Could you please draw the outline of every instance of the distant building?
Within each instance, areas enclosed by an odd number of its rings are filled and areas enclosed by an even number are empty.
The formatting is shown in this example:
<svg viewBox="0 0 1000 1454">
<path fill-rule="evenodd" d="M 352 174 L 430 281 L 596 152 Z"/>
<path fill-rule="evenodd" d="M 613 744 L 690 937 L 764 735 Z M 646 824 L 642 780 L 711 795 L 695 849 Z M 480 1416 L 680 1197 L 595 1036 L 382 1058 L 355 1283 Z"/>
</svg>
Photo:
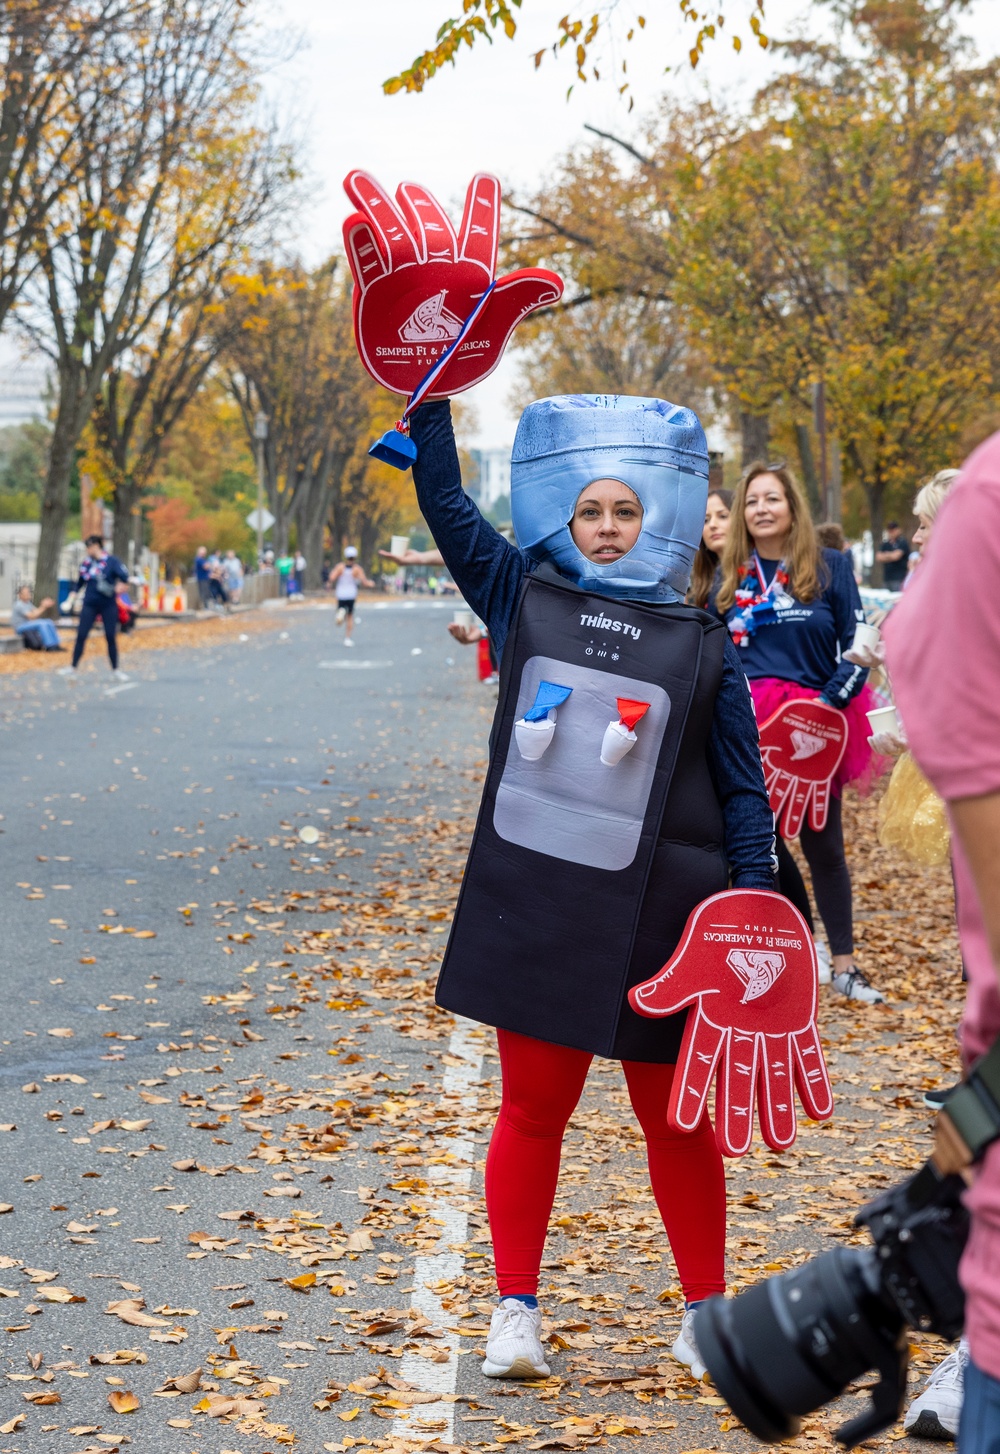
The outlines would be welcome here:
<svg viewBox="0 0 1000 1454">
<path fill-rule="evenodd" d="M 473 449 L 469 452 L 475 466 L 477 477 L 469 492 L 484 511 L 489 511 L 501 498 L 510 496 L 510 451 L 502 448 Z"/>
<path fill-rule="evenodd" d="M 46 412 L 45 393 L 47 380 L 45 367 L 36 361 L 7 360 L 0 365 L 0 428 L 25 423 L 31 420 L 44 418 Z"/>
<path fill-rule="evenodd" d="M 25 583 L 33 584 L 41 527 L 38 522 L 0 522 L 0 613 L 9 611 L 18 588 Z M 75 581 L 85 550 L 82 540 L 66 542 L 60 553 L 58 573 L 60 581 Z"/>
</svg>

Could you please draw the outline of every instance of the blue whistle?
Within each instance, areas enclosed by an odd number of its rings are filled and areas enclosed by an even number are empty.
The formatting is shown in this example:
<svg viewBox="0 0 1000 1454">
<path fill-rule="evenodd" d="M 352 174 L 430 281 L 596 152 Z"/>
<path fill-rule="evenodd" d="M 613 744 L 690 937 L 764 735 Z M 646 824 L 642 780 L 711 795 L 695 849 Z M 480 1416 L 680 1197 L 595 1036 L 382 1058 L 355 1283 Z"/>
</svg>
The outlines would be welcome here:
<svg viewBox="0 0 1000 1454">
<path fill-rule="evenodd" d="M 386 432 L 375 442 L 370 447 L 368 451 L 369 455 L 402 471 L 409 469 L 417 457 L 417 447 L 411 438 L 397 429 L 393 429 Z"/>
</svg>

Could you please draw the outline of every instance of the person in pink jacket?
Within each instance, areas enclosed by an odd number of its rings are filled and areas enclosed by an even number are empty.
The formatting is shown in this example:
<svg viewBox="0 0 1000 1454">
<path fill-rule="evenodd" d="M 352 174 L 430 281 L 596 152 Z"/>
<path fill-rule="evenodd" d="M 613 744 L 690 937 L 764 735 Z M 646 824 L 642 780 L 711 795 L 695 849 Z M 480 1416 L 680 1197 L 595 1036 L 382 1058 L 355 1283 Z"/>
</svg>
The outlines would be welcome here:
<svg viewBox="0 0 1000 1454">
<path fill-rule="evenodd" d="M 922 564 L 885 627 L 887 661 L 914 758 L 947 805 L 954 830 L 954 854 L 960 939 L 970 984 L 962 1029 L 963 1056 L 967 1064 L 987 1051 L 1000 1036 L 1000 495 L 1000 436 L 997 432 L 973 453 L 940 510 Z M 960 1454 L 1000 1454 L 1000 1140 L 987 1149 L 967 1198 L 973 1224 L 960 1272 L 967 1299 L 963 1403 L 959 1436 Z"/>
</svg>

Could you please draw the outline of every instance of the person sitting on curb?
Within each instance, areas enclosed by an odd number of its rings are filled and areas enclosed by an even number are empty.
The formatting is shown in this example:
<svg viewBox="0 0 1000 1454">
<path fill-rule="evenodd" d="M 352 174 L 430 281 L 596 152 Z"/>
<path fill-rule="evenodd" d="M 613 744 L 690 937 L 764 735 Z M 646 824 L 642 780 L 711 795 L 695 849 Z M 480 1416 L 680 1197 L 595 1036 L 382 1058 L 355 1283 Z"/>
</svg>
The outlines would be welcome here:
<svg viewBox="0 0 1000 1454">
<path fill-rule="evenodd" d="M 14 632 L 22 638 L 29 649 L 39 649 L 47 651 L 59 651 L 64 649 L 61 645 L 55 623 L 45 614 L 56 603 L 48 596 L 37 606 L 32 605 L 32 587 L 26 583 L 19 587 L 11 612 L 11 625 Z"/>
</svg>

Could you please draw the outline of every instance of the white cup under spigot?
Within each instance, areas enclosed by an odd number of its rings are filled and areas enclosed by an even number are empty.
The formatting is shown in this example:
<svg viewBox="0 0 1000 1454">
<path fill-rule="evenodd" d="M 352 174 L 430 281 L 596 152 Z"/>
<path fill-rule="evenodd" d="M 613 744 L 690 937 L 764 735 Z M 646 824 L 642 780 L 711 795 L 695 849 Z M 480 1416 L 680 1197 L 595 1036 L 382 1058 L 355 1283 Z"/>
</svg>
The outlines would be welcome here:
<svg viewBox="0 0 1000 1454">
<path fill-rule="evenodd" d="M 515 724 L 515 738 L 521 757 L 532 762 L 539 759 L 544 755 L 553 739 L 556 726 L 556 714 L 553 708 L 544 719 L 538 720 L 519 719 Z"/>
<path fill-rule="evenodd" d="M 637 733 L 628 729 L 621 721 L 612 721 L 606 729 L 601 747 L 601 763 L 607 766 L 615 766 L 631 751 L 638 739 Z"/>
</svg>

